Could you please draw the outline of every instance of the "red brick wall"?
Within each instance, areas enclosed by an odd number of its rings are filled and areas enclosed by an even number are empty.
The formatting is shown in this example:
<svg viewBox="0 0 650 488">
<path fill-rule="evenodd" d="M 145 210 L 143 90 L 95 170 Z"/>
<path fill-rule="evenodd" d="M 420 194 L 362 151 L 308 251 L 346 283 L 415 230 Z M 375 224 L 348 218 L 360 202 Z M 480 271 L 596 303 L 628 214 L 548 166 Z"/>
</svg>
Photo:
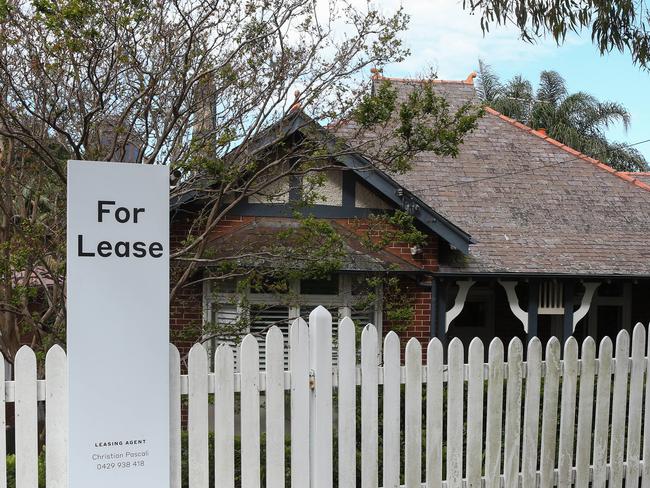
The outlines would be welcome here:
<svg viewBox="0 0 650 488">
<path fill-rule="evenodd" d="M 429 285 L 420 286 L 412 279 L 403 277 L 401 285 L 407 294 L 411 296 L 414 309 L 414 318 L 408 329 L 400 333 L 403 347 L 410 338 L 414 337 L 420 340 L 424 348 L 430 337 L 430 320 L 431 294 Z M 408 243 L 400 242 L 392 242 L 385 249 L 406 261 L 427 271 L 436 272 L 439 268 L 439 262 L 438 258 L 439 242 L 437 236 L 430 236 L 427 243 L 422 248 L 422 253 L 413 256 Z M 337 223 L 356 232 L 361 235 L 367 235 L 369 228 L 368 220 L 356 219 L 336 219 Z M 384 335 L 391 330 L 394 324 L 385 319 L 383 330 Z M 374 233 L 382 232 L 373 229 Z M 426 351 L 422 351 L 426 357 Z M 381 237 L 376 234 L 376 238 Z"/>
<path fill-rule="evenodd" d="M 203 286 L 201 282 L 196 282 L 196 278 L 200 276 L 198 272 L 195 278 L 189 280 L 189 284 L 181 288 L 175 295 L 170 304 L 170 318 L 171 340 L 179 349 L 182 359 L 186 356 L 190 348 L 197 338 L 183 333 L 191 328 L 195 330 L 202 325 L 203 317 Z M 177 218 L 172 222 L 170 232 L 171 250 L 178 249 L 187 238 L 190 231 L 191 217 Z M 227 216 L 220 221 L 210 238 L 215 238 L 232 231 L 253 220 L 251 217 Z M 184 267 L 172 263 L 172 284 L 182 271 Z"/>
<path fill-rule="evenodd" d="M 438 240 L 436 236 L 431 236 L 426 245 L 422 247 L 422 252 L 414 256 L 411 254 L 411 250 L 408 243 L 400 242 L 392 242 L 384 249 L 398 256 L 408 262 L 425 270 L 434 272 L 438 270 Z M 373 239 L 377 240 L 381 238 L 382 229 L 376 226 L 371 232 L 369 219 L 350 218 L 348 219 L 335 219 L 336 223 L 349 229 L 361 236 L 369 236 Z"/>
</svg>

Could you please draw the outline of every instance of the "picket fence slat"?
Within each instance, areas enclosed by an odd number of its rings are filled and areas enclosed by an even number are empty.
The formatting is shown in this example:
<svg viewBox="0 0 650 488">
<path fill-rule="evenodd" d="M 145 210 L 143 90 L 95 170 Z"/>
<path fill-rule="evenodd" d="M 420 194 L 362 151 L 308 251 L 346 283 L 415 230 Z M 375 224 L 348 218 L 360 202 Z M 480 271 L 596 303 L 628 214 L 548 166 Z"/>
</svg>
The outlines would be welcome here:
<svg viewBox="0 0 650 488">
<path fill-rule="evenodd" d="M 504 374 L 505 370 L 504 363 L 504 351 L 503 344 L 500 339 L 496 338 L 491 341 L 489 349 L 489 366 L 488 387 L 486 411 L 486 447 L 485 466 L 486 488 L 499 488 L 501 484 L 501 450 Z"/>
<path fill-rule="evenodd" d="M 383 447 L 383 467 L 382 486 L 387 487 L 400 486 L 400 453 L 401 449 L 400 440 L 400 395 L 400 375 L 401 371 L 400 362 L 400 345 L 399 338 L 395 332 L 391 331 L 385 336 L 383 352 L 384 356 L 383 369 L 384 373 L 383 392 L 383 430 L 382 435 Z M 413 388 L 408 384 L 409 373 L 407 372 L 407 388 Z"/>
<path fill-rule="evenodd" d="M 467 405 L 467 432 L 466 475 L 468 488 L 481 488 L 482 435 L 483 429 L 483 394 L 484 390 L 483 371 L 484 352 L 483 343 L 476 337 L 470 343 L 468 356 L 469 370 Z"/>
<path fill-rule="evenodd" d="M 564 486 L 623 487 L 650 487 L 650 379 L 645 327 L 638 323 L 631 337 L 625 330 L 618 333 L 615 348 L 610 338 L 604 338 L 598 348 L 593 338 L 586 338 L 580 349 L 574 337 L 562 344 L 554 337 L 547 342 L 545 356 L 538 338 L 529 339 L 525 363 L 523 342 L 515 337 L 508 345 L 507 363 L 502 341 L 493 339 L 486 354 L 482 341 L 473 339 L 466 350 L 458 338 L 448 342 L 446 363 L 443 343 L 434 337 L 427 345 L 425 365 L 421 343 L 414 338 L 402 345 L 396 332 L 389 332 L 382 341 L 376 326 L 368 324 L 361 333 L 360 358 L 356 346 L 356 326 L 349 317 L 339 319 L 337 341 L 332 340 L 332 316 L 322 306 L 311 312 L 309 326 L 299 318 L 289 328 L 289 366 L 285 372 L 285 339 L 280 328 L 272 326 L 264 336 L 264 369 L 260 371 L 260 343 L 248 334 L 239 346 L 240 371 L 235 371 L 234 350 L 226 344 L 214 349 L 214 365 L 208 363 L 208 353 L 202 345 L 192 346 L 187 357 L 187 374 L 181 375 L 181 355 L 174 345 L 169 345 L 170 488 L 180 488 L 185 478 L 189 488 L 262 488 L 285 488 L 285 474 L 290 468 L 292 488 L 356 488 L 359 474 L 361 488 L 515 488 Z M 15 407 L 16 488 L 39 488 L 39 421 L 44 420 L 46 488 L 67 488 L 67 357 L 58 345 L 46 353 L 44 379 L 38 379 L 36 356 L 28 346 L 21 349 L 14 360 L 15 379 L 1 382 L 0 400 Z M 188 460 L 181 460 L 182 406 L 186 396 Z M 8 488 L 7 463 L 0 463 L 0 488 Z M 289 429 L 290 460 L 285 459 L 285 429 Z M 241 437 L 240 454 L 235 456 L 237 428 Z M 0 457 L 6 455 L 7 439 L 0 441 Z M 214 427 L 214 446 L 208 446 L 210 425 Z M 356 410 L 360 385 L 360 417 Z M 333 454 L 335 431 L 339 447 Z M 290 409 L 284 406 L 289 393 Z M 209 469 L 214 450 L 213 472 Z"/>
<path fill-rule="evenodd" d="M 260 475 L 260 410 L 259 387 L 259 346 L 254 336 L 249 334 L 242 340 L 240 356 L 241 386 L 241 484 L 242 488 L 259 488 L 261 484 Z"/>
<path fill-rule="evenodd" d="M 6 463 L 7 445 L 6 436 L 0 434 L 0 487 L 7 487 L 7 467 Z M 6 382 L 4 381 L 6 373 L 4 356 L 0 352 L 0 383 L 2 383 L 0 386 L 0 412 L 6 412 L 5 393 L 6 395 L 5 388 Z M 0 432 L 6 432 L 6 415 L 0 415 Z M 67 439 L 67 431 L 65 434 Z"/>
<path fill-rule="evenodd" d="M 598 358 L 599 362 L 597 383 L 596 390 L 596 398 L 594 424 L 593 469 L 592 484 L 594 488 L 602 488 L 606 486 L 607 478 L 607 472 L 606 468 L 607 464 L 609 423 L 611 379 L 613 344 L 609 337 L 605 337 L 600 343 Z"/>
<path fill-rule="evenodd" d="M 589 336 L 583 343 L 581 357 L 581 371 L 579 392 L 577 437 L 576 458 L 576 486 L 588 486 L 590 473 L 589 467 L 590 463 L 591 449 L 592 422 L 594 399 L 595 356 L 596 348 L 594 340 Z"/>
<path fill-rule="evenodd" d="M 464 384 L 464 352 L 463 343 L 457 338 L 453 338 L 448 347 L 448 368 L 447 401 L 447 468 L 446 475 L 448 488 L 461 488 L 463 476 L 462 470 L 463 466 L 463 425 L 464 421 L 463 408 Z"/>
<path fill-rule="evenodd" d="M 539 418 L 541 377 L 542 351 L 541 342 L 535 337 L 528 344 L 527 358 L 528 372 L 526 379 L 526 391 L 524 409 L 523 443 L 522 462 L 522 484 L 523 488 L 532 488 L 536 486 L 538 453 Z"/>
<path fill-rule="evenodd" d="M 38 437 L 37 420 L 38 416 L 37 409 L 37 369 L 35 353 L 28 347 L 23 345 L 15 356 L 15 373 L 16 389 L 15 393 L 16 451 L 16 462 L 15 466 L 16 488 L 38 488 Z"/>
<path fill-rule="evenodd" d="M 643 435 L 643 459 L 644 461 L 642 465 L 642 488 L 650 488 L 650 365 L 648 362 L 648 358 L 650 358 L 650 341 L 648 341 L 646 356 L 644 359 L 644 363 L 646 367 L 645 386 L 644 422 Z"/>
<path fill-rule="evenodd" d="M 520 438 L 521 420 L 521 395 L 523 372 L 522 374 L 523 347 L 521 342 L 518 338 L 514 338 L 511 342 L 508 349 L 508 359 L 507 364 L 508 374 L 506 390 L 506 410 L 504 460 L 504 480 L 506 488 L 517 488 L 519 483 Z"/>
<path fill-rule="evenodd" d="M 193 488 L 209 488 L 208 428 L 208 355 L 202 344 L 195 344 L 190 350 L 188 358 L 188 444 L 188 473 L 189 485 Z"/>
<path fill-rule="evenodd" d="M 215 396 L 214 407 L 215 429 L 214 438 L 215 460 L 214 472 L 216 488 L 235 488 L 234 431 L 235 418 L 234 413 L 234 382 L 233 378 L 234 368 L 234 355 L 230 346 L 222 343 L 215 352 Z"/>
<path fill-rule="evenodd" d="M 266 388 L 265 392 L 266 408 L 266 488 L 283 488 L 285 472 L 285 435 L 284 380 L 284 340 L 282 332 L 277 326 L 273 326 L 267 333 L 265 346 L 266 350 Z"/>
<path fill-rule="evenodd" d="M 610 472 L 608 488 L 621 488 L 625 472 L 624 459 L 625 425 L 627 410 L 626 400 L 627 395 L 629 364 L 628 365 L 629 353 L 629 334 L 625 329 L 618 333 L 616 344 L 616 358 L 613 391 L 610 449 Z"/>
<path fill-rule="evenodd" d="M 310 403 L 309 368 L 309 329 L 303 318 L 298 318 L 292 324 L 290 330 L 290 349 L 291 389 L 291 482 L 292 488 L 301 488 L 308 487 L 310 478 L 309 449 L 309 407 Z"/>
<path fill-rule="evenodd" d="M 646 337 L 644 328 L 641 324 L 637 324 L 633 330 L 632 347 L 632 364 L 630 378 L 629 410 L 627 418 L 627 432 L 626 465 L 625 484 L 627 488 L 638 488 L 639 484 L 640 438 L 642 423 L 641 413 L 643 397 L 643 378 L 645 370 L 644 354 Z"/>
<path fill-rule="evenodd" d="M 170 405 L 169 403 L 170 437 L 170 488 L 181 488 L 182 478 L 181 464 L 182 460 L 181 431 L 181 403 L 180 380 L 181 375 L 180 366 L 180 354 L 176 346 L 170 343 L 169 350 L 169 364 L 170 368 L 169 375 Z"/>
<path fill-rule="evenodd" d="M 413 338 L 408 341 L 405 352 L 406 374 L 405 397 L 405 487 L 410 488 L 421 488 L 421 460 L 422 438 L 421 428 L 422 414 L 422 389 L 421 370 L 422 357 L 421 344 Z"/>
<path fill-rule="evenodd" d="M 314 377 L 314 386 L 311 397 L 311 409 L 312 417 L 310 421 L 311 442 L 310 442 L 312 465 L 312 488 L 331 488 L 333 484 L 332 471 L 333 462 L 332 455 L 332 420 L 333 416 L 332 405 L 332 317 L 325 307 L 319 306 L 310 313 L 309 319 L 310 341 L 310 362 Z M 377 369 L 376 357 L 373 369 Z"/>
<path fill-rule="evenodd" d="M 46 459 L 46 488 L 67 488 L 68 479 L 67 468 L 67 444 L 68 418 L 67 367 L 67 359 L 64 351 L 59 345 L 55 345 L 47 353 L 45 363 L 45 371 L 47 384 L 46 397 L 46 444 L 48 448 L 45 453 Z"/>
<path fill-rule="evenodd" d="M 377 365 L 378 343 L 378 336 L 376 326 L 368 324 L 363 330 L 361 336 L 361 461 L 361 488 L 376 488 L 378 484 L 378 370 Z"/>
<path fill-rule="evenodd" d="M 356 488 L 356 482 L 356 395 L 356 336 L 354 323 L 348 316 L 340 321 L 338 329 L 338 458 L 339 462 L 338 477 L 338 487 L 343 488 Z"/>
<path fill-rule="evenodd" d="M 176 347 L 172 344 L 169 345 L 169 484 L 170 488 L 181 488 L 182 477 L 181 466 L 182 449 L 181 444 L 181 356 Z"/>
<path fill-rule="evenodd" d="M 443 430 L 443 350 L 441 341 L 435 338 L 428 343 L 427 354 L 426 415 L 426 488 L 440 488 L 442 484 L 442 452 Z"/>
<path fill-rule="evenodd" d="M 542 404 L 542 416 L 540 466 L 540 486 L 544 487 L 553 486 L 554 482 L 555 455 L 556 443 L 557 421 L 557 408 L 559 396 L 560 356 L 560 342 L 555 338 L 551 338 L 548 342 L 546 348 L 546 375 L 544 383 L 544 396 Z"/>
<path fill-rule="evenodd" d="M 571 485 L 573 461 L 574 435 L 576 408 L 577 382 L 578 354 L 578 348 L 577 341 L 571 336 L 565 344 L 564 351 L 564 373 L 562 382 L 560 424 L 558 475 L 558 486 L 567 486 Z"/>
</svg>

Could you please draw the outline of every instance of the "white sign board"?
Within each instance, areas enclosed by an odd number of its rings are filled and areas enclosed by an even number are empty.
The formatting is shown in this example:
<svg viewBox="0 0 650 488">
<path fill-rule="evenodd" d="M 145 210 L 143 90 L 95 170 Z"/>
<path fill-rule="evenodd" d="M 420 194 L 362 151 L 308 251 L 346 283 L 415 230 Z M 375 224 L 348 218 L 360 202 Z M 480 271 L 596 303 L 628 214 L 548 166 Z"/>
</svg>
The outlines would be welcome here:
<svg viewBox="0 0 650 488">
<path fill-rule="evenodd" d="M 167 167 L 135 164 L 77 161 L 68 161 L 67 223 L 67 341 L 69 372 L 69 488 L 160 488 L 169 486 L 169 175 Z"/>
</svg>

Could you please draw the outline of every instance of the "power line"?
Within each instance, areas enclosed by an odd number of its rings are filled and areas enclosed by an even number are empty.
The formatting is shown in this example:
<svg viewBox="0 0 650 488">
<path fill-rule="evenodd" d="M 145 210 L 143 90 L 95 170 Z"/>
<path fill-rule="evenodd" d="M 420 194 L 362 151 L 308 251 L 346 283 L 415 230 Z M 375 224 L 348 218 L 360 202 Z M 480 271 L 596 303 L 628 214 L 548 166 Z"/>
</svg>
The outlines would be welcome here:
<svg viewBox="0 0 650 488">
<path fill-rule="evenodd" d="M 467 181 L 447 184 L 434 187 L 434 189 L 444 188 L 467 185 L 483 181 L 501 178 L 520 174 L 533 172 L 537 170 L 560 165 L 574 161 L 582 160 L 590 156 L 584 155 L 583 156 L 575 157 L 569 159 L 543 165 L 532 168 L 522 169 L 522 170 L 499 174 Z M 628 148 L 650 142 L 650 138 L 627 145 Z M 600 155 L 606 153 L 606 151 L 601 151 L 596 155 Z"/>
</svg>

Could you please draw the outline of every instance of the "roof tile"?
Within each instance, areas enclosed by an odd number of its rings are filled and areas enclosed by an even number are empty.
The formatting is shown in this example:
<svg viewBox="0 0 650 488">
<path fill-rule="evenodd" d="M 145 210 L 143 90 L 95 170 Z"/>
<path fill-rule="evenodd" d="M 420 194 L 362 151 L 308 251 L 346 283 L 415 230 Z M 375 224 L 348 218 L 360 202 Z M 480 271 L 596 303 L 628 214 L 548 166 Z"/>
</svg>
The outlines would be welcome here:
<svg viewBox="0 0 650 488">
<path fill-rule="evenodd" d="M 469 258 L 441 264 L 441 271 L 452 273 L 538 273 L 613 276 L 650 276 L 650 247 L 647 243 L 650 228 L 650 174 L 623 174 L 606 165 L 487 107 L 486 114 L 473 132 L 466 136 L 457 158 L 441 157 L 427 151 L 414 157 L 411 171 L 392 176 L 401 184 L 416 194 L 426 203 L 470 234 L 476 243 L 471 245 Z M 459 82 L 434 85 L 434 89 L 449 100 L 452 107 L 477 98 L 473 86 Z M 415 84 L 408 80 L 393 80 L 403 98 Z"/>
</svg>

